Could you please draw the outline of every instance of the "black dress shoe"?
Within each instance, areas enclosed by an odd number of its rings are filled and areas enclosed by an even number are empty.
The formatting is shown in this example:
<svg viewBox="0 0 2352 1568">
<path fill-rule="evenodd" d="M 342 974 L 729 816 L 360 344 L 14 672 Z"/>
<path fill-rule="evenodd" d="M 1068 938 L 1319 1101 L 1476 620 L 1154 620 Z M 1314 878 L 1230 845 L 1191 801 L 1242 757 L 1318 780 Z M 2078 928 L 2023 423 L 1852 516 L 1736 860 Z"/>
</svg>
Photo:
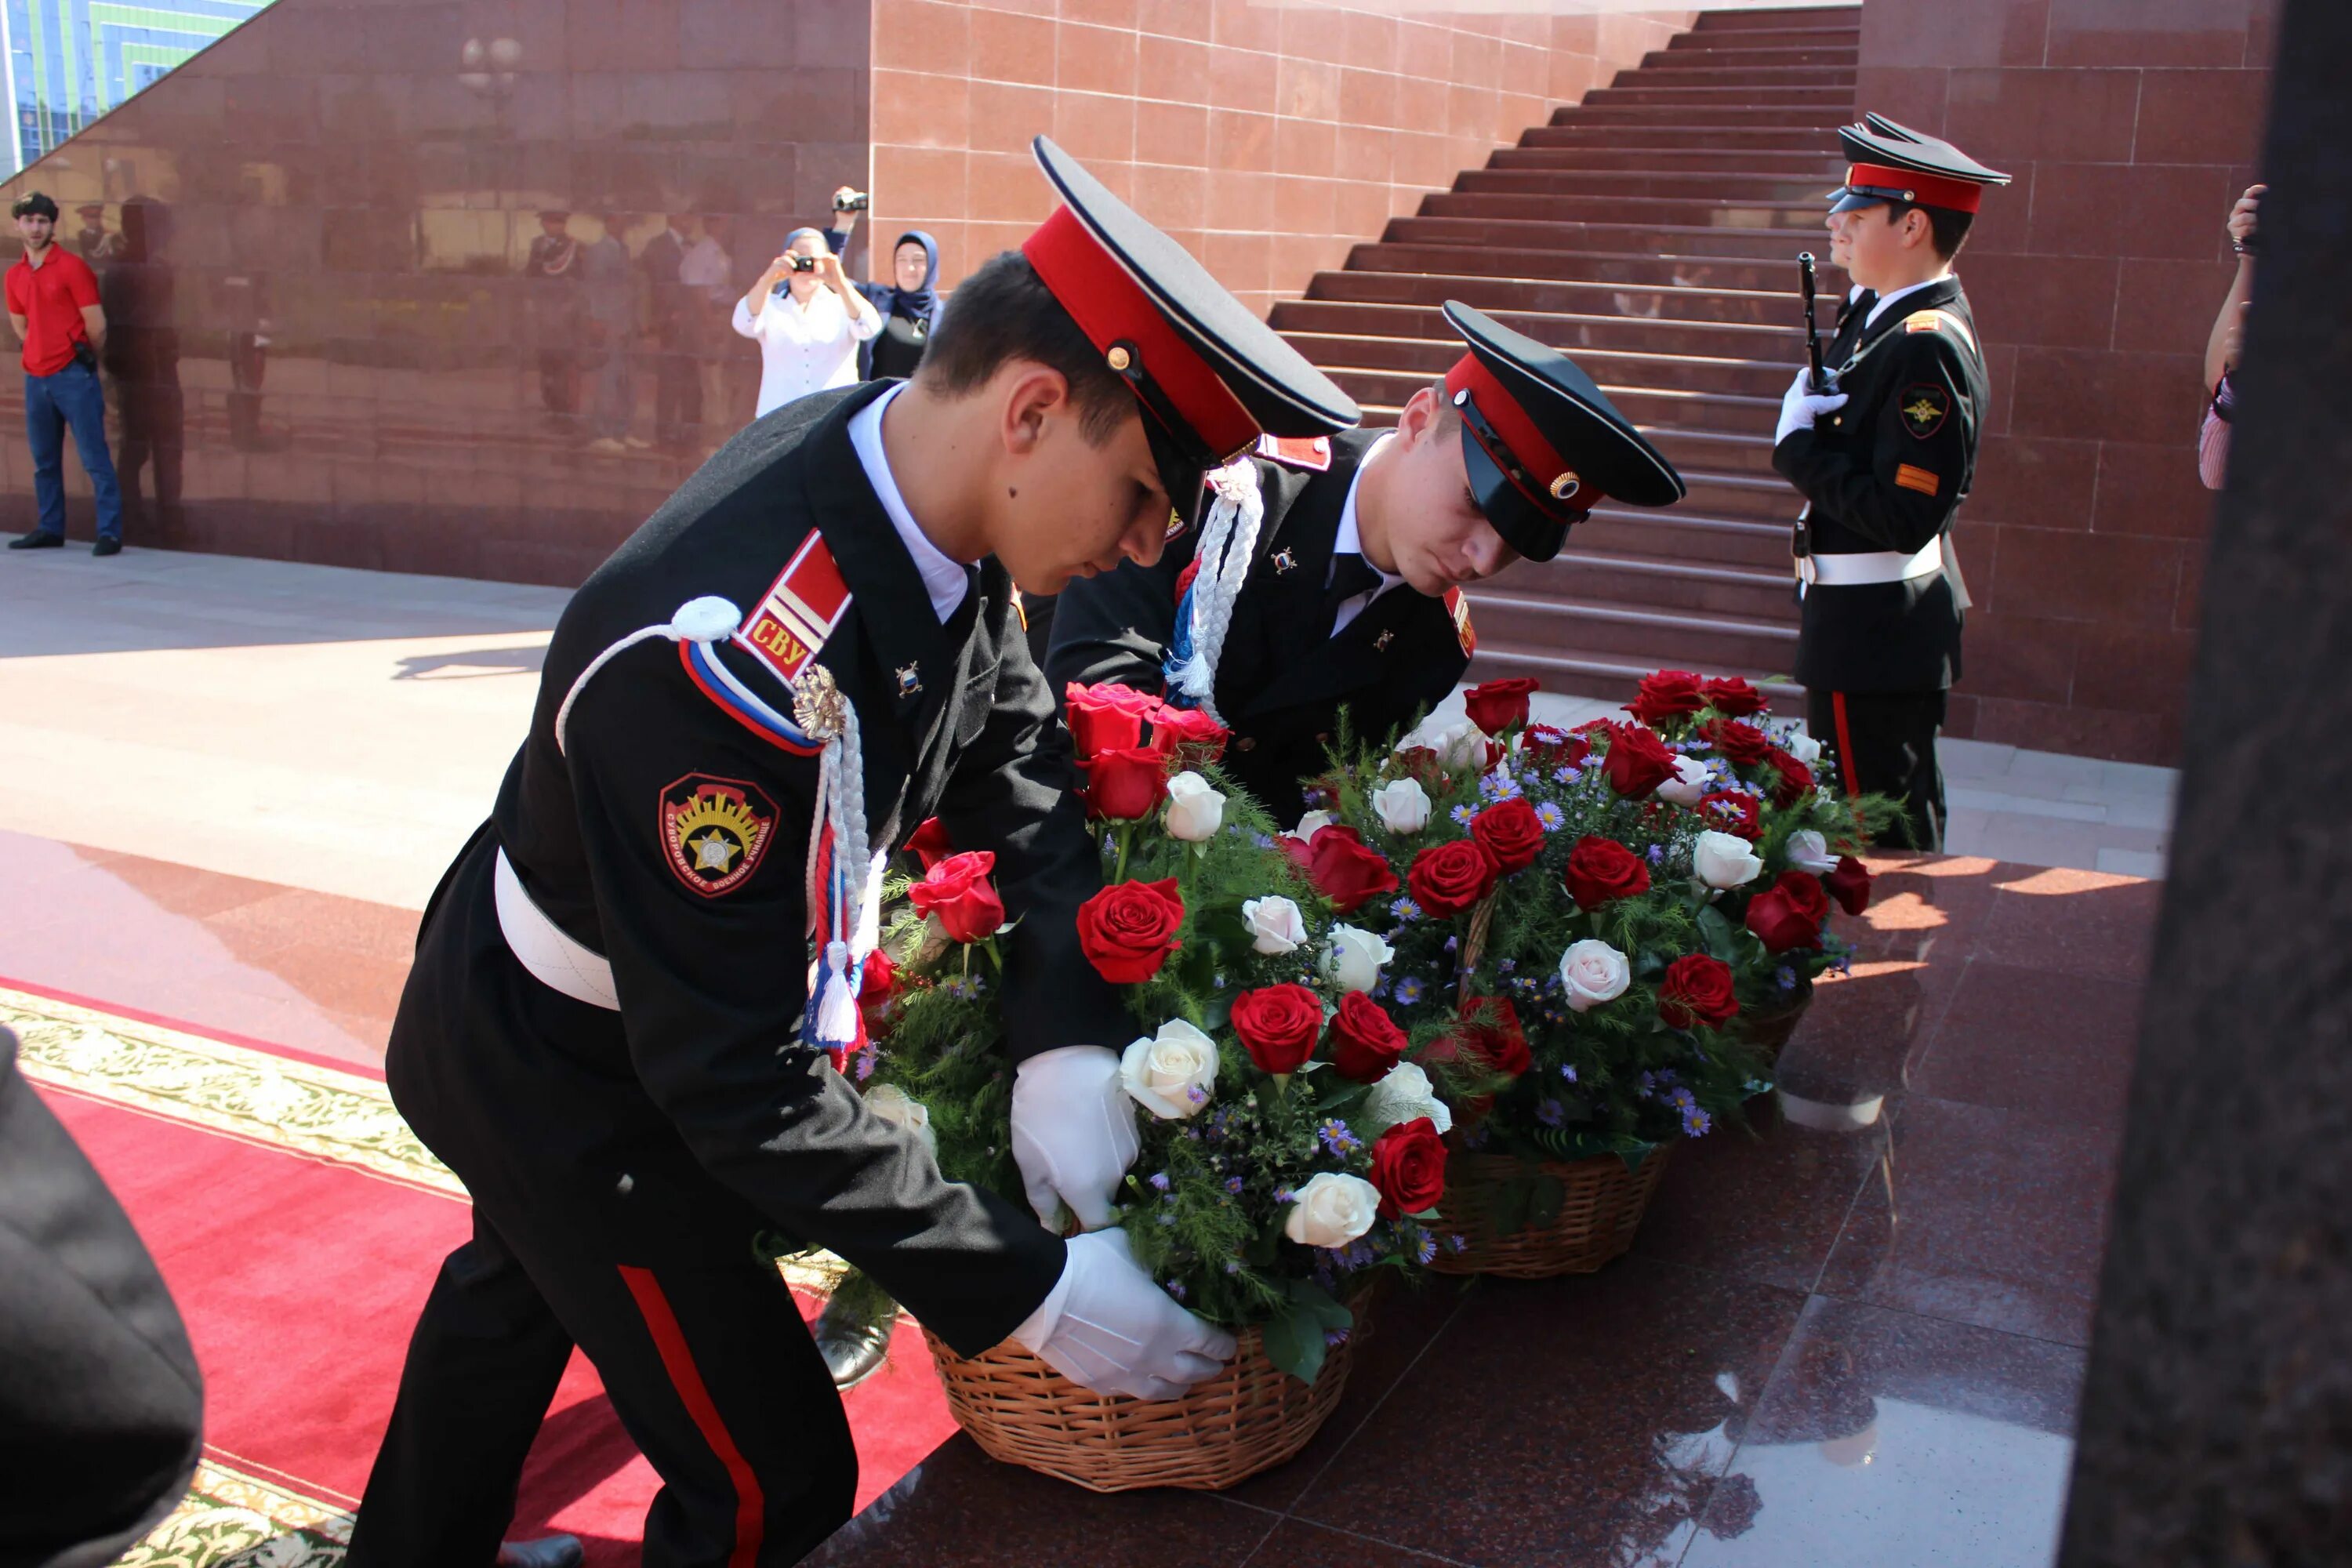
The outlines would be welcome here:
<svg viewBox="0 0 2352 1568">
<path fill-rule="evenodd" d="M 105 557 L 119 554 L 123 547 L 119 537 L 107 536 L 99 538 L 93 546 L 92 554 L 98 557 Z"/>
<path fill-rule="evenodd" d="M 501 1544 L 496 1562 L 499 1568 L 577 1568 L 583 1559 L 584 1550 L 580 1539 L 569 1534 L 560 1534 L 528 1542 L 509 1542 Z"/>
<path fill-rule="evenodd" d="M 36 531 L 10 542 L 6 548 L 16 551 L 62 548 L 65 542 L 62 534 Z"/>
<path fill-rule="evenodd" d="M 815 1342 L 838 1391 L 847 1391 L 880 1369 L 886 1361 L 898 1314 L 894 1303 L 878 1318 L 864 1311 L 836 1313 L 830 1302 L 813 1330 Z"/>
</svg>

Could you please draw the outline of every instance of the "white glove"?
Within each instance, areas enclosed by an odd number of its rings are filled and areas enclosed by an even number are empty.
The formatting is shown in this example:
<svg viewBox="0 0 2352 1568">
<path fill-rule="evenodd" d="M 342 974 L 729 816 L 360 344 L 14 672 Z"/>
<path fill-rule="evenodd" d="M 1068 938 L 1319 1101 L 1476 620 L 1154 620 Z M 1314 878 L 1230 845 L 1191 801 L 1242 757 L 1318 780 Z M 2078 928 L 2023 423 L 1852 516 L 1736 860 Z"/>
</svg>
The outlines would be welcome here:
<svg viewBox="0 0 2352 1568">
<path fill-rule="evenodd" d="M 1045 1051 L 1021 1063 L 1015 1074 L 1011 1117 L 1013 1152 L 1024 1179 L 1027 1197 L 1042 1223 L 1053 1228 L 1057 1206 L 1066 1204 L 1085 1230 L 1101 1229 L 1114 1220 L 1113 1199 L 1139 1147 L 1133 1101 L 1122 1087 L 1119 1055 L 1105 1047 L 1074 1046 Z"/>
<path fill-rule="evenodd" d="M 1849 399 L 1845 394 L 1819 395 L 1811 391 L 1811 370 L 1801 368 L 1783 398 L 1775 440 L 1775 446 L 1796 431 L 1811 429 L 1816 418 L 1843 407 Z"/>
<path fill-rule="evenodd" d="M 1095 1392 L 1153 1401 L 1176 1398 L 1194 1384 L 1214 1375 L 1236 1352 L 1235 1339 L 1176 1304 L 1135 1264 L 1125 1231 L 1112 1230 L 1078 1236 L 1067 1243 L 1065 1270 L 1045 1302 L 1011 1336 L 1073 1381 Z"/>
</svg>

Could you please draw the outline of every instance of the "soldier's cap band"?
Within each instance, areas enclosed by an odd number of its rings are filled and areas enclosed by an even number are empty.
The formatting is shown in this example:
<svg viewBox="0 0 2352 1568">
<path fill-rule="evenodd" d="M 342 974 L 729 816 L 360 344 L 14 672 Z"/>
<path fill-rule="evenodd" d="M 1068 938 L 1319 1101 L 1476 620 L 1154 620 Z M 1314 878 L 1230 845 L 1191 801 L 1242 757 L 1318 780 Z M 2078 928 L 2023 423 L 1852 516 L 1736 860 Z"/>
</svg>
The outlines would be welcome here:
<svg viewBox="0 0 2352 1568">
<path fill-rule="evenodd" d="M 1581 521 L 1592 504 L 1604 498 L 1601 490 L 1572 469 L 1518 403 L 1475 353 L 1462 356 L 1447 374 L 1444 384 L 1449 400 L 1461 408 L 1471 433 L 1503 473 L 1540 514 L 1568 522 Z M 1475 408 L 1464 405 L 1460 395 L 1466 391 Z"/>
<path fill-rule="evenodd" d="M 1185 340 L 1118 259 L 1101 244 L 1067 205 L 1063 205 L 1023 244 L 1022 251 L 1046 287 L 1116 372 L 1124 376 L 1147 411 L 1204 467 L 1219 467 L 1255 445 L 1261 426 L 1206 360 Z"/>
<path fill-rule="evenodd" d="M 1843 188 L 1831 194 L 1833 197 L 1858 195 L 1973 214 L 1979 212 L 1985 186 L 1980 183 L 1883 164 L 1859 163 L 1849 165 Z"/>
</svg>

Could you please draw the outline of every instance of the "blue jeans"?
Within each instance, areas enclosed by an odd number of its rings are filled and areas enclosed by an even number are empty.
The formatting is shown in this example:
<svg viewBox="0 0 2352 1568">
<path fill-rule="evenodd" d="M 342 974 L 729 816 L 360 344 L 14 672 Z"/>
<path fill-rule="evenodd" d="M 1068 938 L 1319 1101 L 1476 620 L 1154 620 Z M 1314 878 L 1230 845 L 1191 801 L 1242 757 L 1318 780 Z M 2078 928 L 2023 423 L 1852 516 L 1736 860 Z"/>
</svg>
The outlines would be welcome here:
<svg viewBox="0 0 2352 1568">
<path fill-rule="evenodd" d="M 90 479 L 96 508 L 99 536 L 120 539 L 123 521 L 120 488 L 105 437 L 103 393 L 96 373 L 74 362 L 48 376 L 25 376 L 27 437 L 33 459 L 38 531 L 62 536 L 66 525 L 62 474 L 63 432 L 69 426 L 77 451 Z"/>
</svg>

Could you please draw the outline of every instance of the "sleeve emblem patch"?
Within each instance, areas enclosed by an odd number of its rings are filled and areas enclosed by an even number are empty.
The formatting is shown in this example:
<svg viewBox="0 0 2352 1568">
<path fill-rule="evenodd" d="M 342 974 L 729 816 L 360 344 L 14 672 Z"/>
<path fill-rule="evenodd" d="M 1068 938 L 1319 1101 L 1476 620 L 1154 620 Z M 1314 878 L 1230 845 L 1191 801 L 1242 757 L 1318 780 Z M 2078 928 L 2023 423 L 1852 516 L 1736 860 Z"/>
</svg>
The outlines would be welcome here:
<svg viewBox="0 0 2352 1568">
<path fill-rule="evenodd" d="M 1940 478 L 1935 472 L 1908 464 L 1902 464 L 1896 470 L 1895 480 L 1896 486 L 1931 497 L 1937 496 L 1940 487 Z"/>
<path fill-rule="evenodd" d="M 1924 440 L 1933 436 L 1944 424 L 1950 412 L 1951 399 L 1943 388 L 1927 384 L 1908 386 L 1902 394 L 1900 411 L 1906 430 L 1916 438 Z"/>
<path fill-rule="evenodd" d="M 777 813 L 771 798 L 749 782 L 691 773 L 667 786 L 660 794 L 656 823 L 667 862 L 680 883 L 702 897 L 713 898 L 732 890 L 748 879 L 763 858 L 773 835 Z"/>
</svg>

